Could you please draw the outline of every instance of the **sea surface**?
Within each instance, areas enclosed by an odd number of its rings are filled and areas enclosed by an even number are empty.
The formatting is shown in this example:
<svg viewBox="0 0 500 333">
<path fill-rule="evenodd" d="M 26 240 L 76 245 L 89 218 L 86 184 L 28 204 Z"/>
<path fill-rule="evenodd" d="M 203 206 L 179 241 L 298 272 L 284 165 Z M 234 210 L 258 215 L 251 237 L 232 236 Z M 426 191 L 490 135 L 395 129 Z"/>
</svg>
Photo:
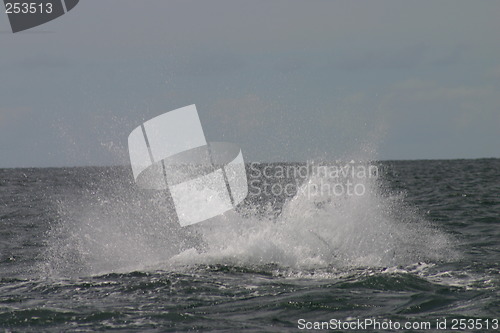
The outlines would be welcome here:
<svg viewBox="0 0 500 333">
<path fill-rule="evenodd" d="M 250 195 L 237 209 L 221 216 L 186 228 L 179 227 L 171 199 L 163 192 L 137 189 L 129 167 L 102 167 L 15 169 L 0 169 L 0 329 L 9 332 L 83 332 L 111 330 L 129 332 L 221 331 L 228 332 L 284 332 L 318 328 L 334 331 L 423 332 L 498 332 L 500 316 L 500 159 L 396 161 L 378 162 L 339 161 L 327 164 L 246 164 Z"/>
</svg>

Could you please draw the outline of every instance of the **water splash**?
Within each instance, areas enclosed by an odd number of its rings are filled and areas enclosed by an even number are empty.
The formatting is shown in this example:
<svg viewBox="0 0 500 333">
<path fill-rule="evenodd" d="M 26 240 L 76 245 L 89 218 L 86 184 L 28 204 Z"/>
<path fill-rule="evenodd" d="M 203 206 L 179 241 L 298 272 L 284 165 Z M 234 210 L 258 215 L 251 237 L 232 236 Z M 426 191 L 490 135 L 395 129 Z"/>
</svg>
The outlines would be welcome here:
<svg viewBox="0 0 500 333">
<path fill-rule="evenodd" d="M 51 228 L 44 267 L 45 275 L 87 275 L 140 270 L 178 270 L 201 265 L 230 265 L 252 267 L 272 264 L 282 268 L 289 268 L 300 271 L 320 270 L 326 268 L 338 270 L 365 267 L 388 267 L 413 264 L 422 261 L 429 262 L 448 259 L 454 255 L 449 237 L 432 226 L 404 201 L 404 196 L 385 190 L 381 179 L 363 177 L 356 179 L 357 184 L 363 184 L 363 195 L 331 194 L 316 189 L 346 183 L 353 178 L 350 174 L 340 177 L 316 172 L 307 175 L 298 188 L 297 194 L 285 202 L 277 216 L 273 210 L 262 215 L 264 203 L 249 199 L 238 212 L 232 211 L 206 222 L 186 228 L 180 228 L 172 216 L 167 200 L 162 193 L 139 191 L 131 184 L 116 179 L 115 175 L 103 175 L 104 182 L 97 190 L 89 188 L 58 201 L 59 221 Z"/>
</svg>

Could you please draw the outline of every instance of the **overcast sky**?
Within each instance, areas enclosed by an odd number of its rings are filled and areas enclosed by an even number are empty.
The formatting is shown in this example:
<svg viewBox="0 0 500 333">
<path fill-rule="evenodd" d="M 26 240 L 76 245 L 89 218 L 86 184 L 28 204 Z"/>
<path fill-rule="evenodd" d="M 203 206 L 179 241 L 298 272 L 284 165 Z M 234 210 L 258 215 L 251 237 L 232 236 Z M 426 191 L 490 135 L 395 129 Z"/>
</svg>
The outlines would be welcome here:
<svg viewBox="0 0 500 333">
<path fill-rule="evenodd" d="M 196 103 L 208 141 L 229 141 L 241 146 L 246 161 L 304 161 L 310 159 L 334 159 L 354 155 L 362 157 L 368 149 L 376 159 L 422 159 L 500 157 L 500 1 L 412 1 L 244 0 L 169 1 L 165 0 L 84 0 L 69 13 L 51 22 L 24 32 L 12 34 L 6 14 L 0 12 L 0 167 L 103 165 L 128 163 L 127 135 L 145 120 L 179 107 Z"/>
</svg>

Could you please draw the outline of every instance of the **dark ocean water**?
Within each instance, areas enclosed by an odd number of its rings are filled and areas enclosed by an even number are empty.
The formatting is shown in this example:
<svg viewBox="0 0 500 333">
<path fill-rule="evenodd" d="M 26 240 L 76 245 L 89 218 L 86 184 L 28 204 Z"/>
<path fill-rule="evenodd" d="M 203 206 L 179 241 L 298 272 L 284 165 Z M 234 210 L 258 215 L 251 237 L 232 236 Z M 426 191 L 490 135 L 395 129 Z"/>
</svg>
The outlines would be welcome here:
<svg viewBox="0 0 500 333">
<path fill-rule="evenodd" d="M 217 219 L 182 229 L 177 226 L 169 199 L 162 193 L 140 190 L 135 187 L 129 168 L 0 169 L 0 328 L 14 332 L 51 332 L 108 330 L 145 332 L 184 331 L 271 332 L 294 331 L 317 322 L 371 320 L 381 327 L 361 327 L 368 331 L 398 331 L 393 325 L 411 323 L 416 329 L 403 331 L 436 331 L 436 321 L 447 326 L 439 331 L 498 331 L 500 313 L 500 159 L 472 160 L 382 162 L 377 164 L 378 177 L 357 177 L 358 194 L 330 193 L 327 185 L 346 184 L 350 177 L 339 178 L 331 174 L 296 174 L 299 164 L 247 165 L 250 195 L 237 210 Z M 432 329 L 423 329 L 428 322 Z"/>
</svg>

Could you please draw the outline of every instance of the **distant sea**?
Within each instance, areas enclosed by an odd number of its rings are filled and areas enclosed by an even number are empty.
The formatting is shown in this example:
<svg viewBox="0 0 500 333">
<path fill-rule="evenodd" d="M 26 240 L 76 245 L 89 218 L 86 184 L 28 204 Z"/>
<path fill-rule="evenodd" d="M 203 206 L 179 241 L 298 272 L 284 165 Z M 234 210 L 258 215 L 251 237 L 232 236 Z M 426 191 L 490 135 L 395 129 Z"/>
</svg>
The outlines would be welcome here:
<svg viewBox="0 0 500 333">
<path fill-rule="evenodd" d="M 8 332 L 84 332 L 110 330 L 132 332 L 222 331 L 283 332 L 320 328 L 331 331 L 426 332 L 499 332 L 500 316 L 500 159 L 393 161 L 369 163 L 377 168 L 373 174 L 362 173 L 369 164 L 352 161 L 357 169 L 343 174 L 337 169 L 294 163 L 248 164 L 249 196 L 237 209 L 217 218 L 184 228 L 178 225 L 171 200 L 165 193 L 138 189 L 128 167 L 109 167 L 0 169 L 0 328 Z M 341 168 L 348 162 L 337 162 Z"/>
</svg>

